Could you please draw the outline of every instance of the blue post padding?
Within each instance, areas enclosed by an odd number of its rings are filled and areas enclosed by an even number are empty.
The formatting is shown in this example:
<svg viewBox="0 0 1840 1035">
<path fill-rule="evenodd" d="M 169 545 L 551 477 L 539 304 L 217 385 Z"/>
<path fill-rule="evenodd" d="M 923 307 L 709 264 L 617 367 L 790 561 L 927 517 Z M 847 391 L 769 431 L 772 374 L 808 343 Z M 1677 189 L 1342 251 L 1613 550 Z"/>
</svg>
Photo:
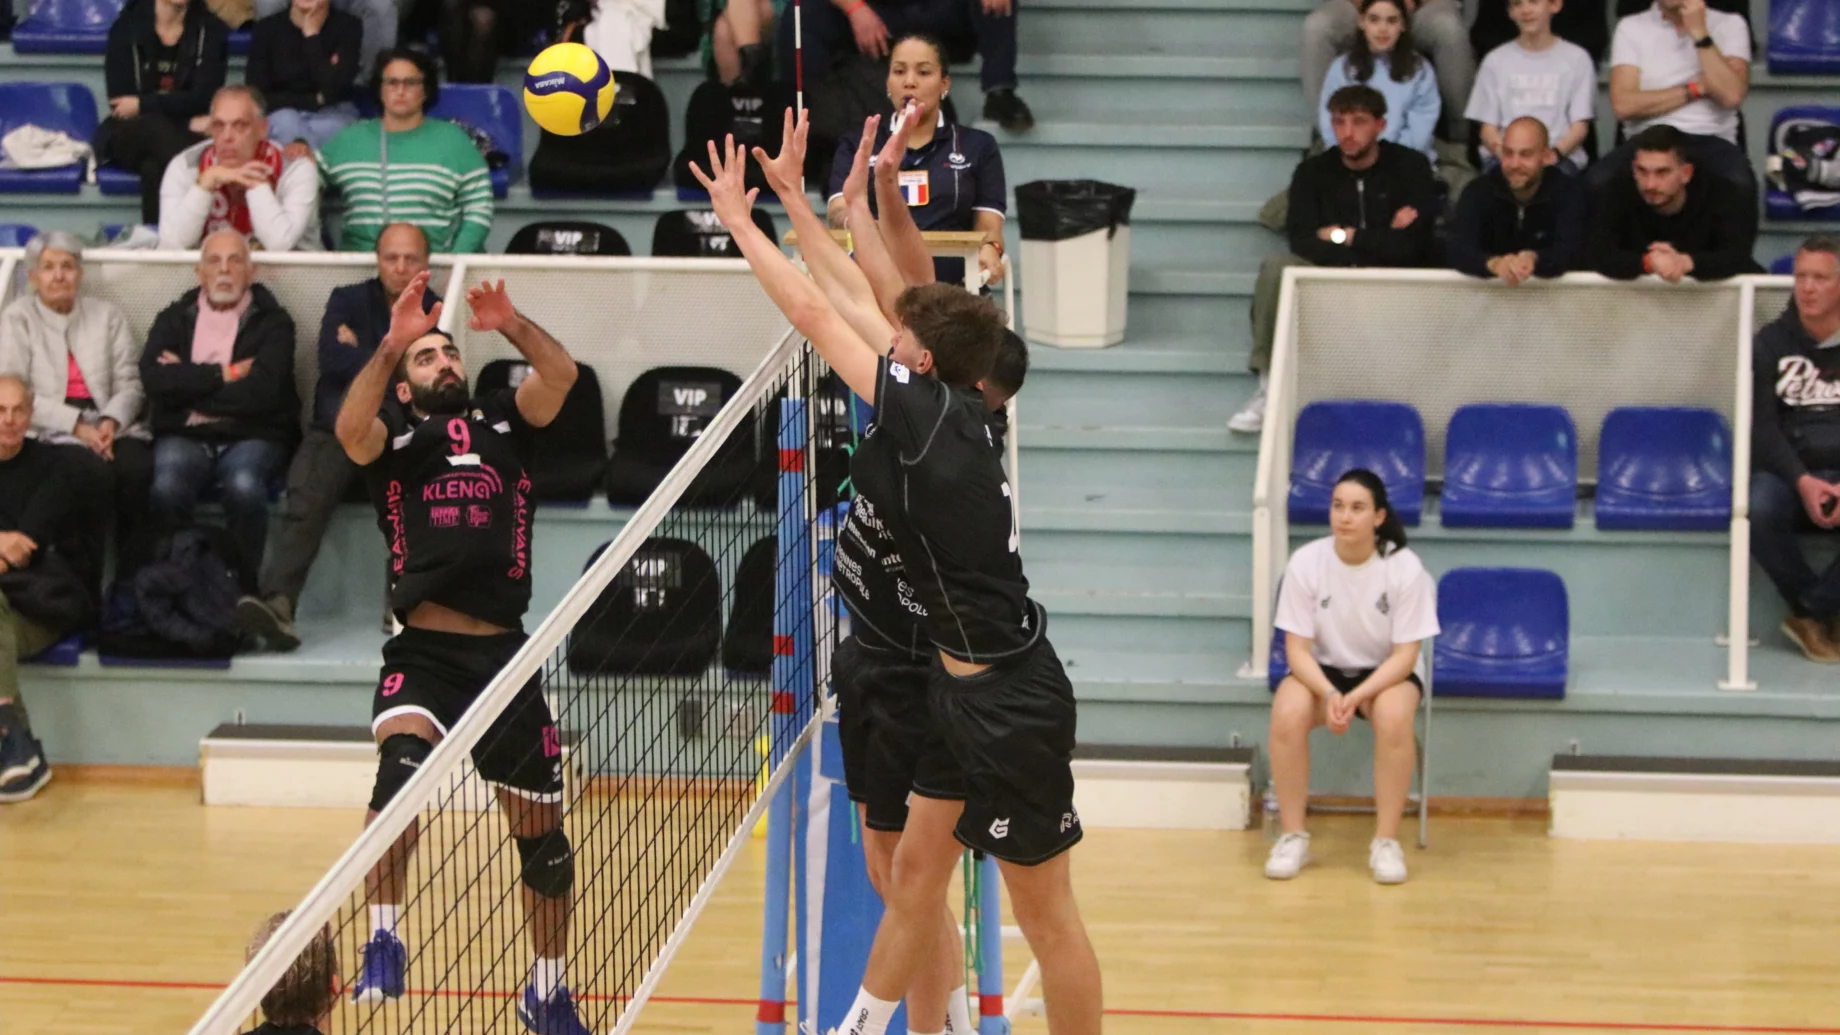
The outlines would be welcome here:
<svg viewBox="0 0 1840 1035">
<path fill-rule="evenodd" d="M 849 800 L 843 782 L 836 722 L 825 723 L 819 780 L 828 785 L 829 807 L 824 818 L 827 835 L 821 869 L 808 860 L 807 873 L 821 879 L 811 881 L 811 895 L 820 913 L 821 942 L 818 978 L 817 1031 L 826 1032 L 841 1026 L 861 985 L 874 937 L 883 913 L 882 903 L 869 880 L 860 836 L 856 832 L 855 804 Z M 904 1008 L 898 1009 L 888 1030 L 891 1034 L 906 1031 Z M 802 945 L 801 961 L 808 959 Z"/>
<path fill-rule="evenodd" d="M 782 400 L 778 448 L 782 457 L 797 453 L 798 463 L 781 463 L 773 629 L 775 648 L 771 671 L 771 734 L 765 762 L 776 769 L 813 712 L 813 669 L 811 534 L 803 509 L 809 450 L 803 400 Z M 783 1035 L 786 1029 L 782 1013 L 787 980 L 786 951 L 792 914 L 791 888 L 795 848 L 801 826 L 794 808 L 798 779 L 784 784 L 769 806 L 759 1009 L 757 1015 L 757 1035 Z"/>
<path fill-rule="evenodd" d="M 1000 870 L 994 857 L 986 856 L 979 862 L 980 892 L 978 907 L 980 916 L 978 949 L 982 966 L 977 976 L 980 1003 L 1001 1003 L 1005 994 L 1003 963 L 1002 918 L 1000 897 L 1001 883 Z M 1001 1012 L 985 1015 L 981 1009 L 977 1024 L 980 1035 L 1010 1035 L 1010 1022 Z"/>
</svg>

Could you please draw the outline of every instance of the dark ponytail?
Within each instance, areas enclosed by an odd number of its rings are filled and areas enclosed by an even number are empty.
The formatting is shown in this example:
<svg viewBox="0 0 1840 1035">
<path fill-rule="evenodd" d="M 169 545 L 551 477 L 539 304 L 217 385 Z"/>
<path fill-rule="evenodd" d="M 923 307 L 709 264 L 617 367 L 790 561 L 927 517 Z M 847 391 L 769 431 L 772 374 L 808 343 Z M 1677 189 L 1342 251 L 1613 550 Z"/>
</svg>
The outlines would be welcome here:
<svg viewBox="0 0 1840 1035">
<path fill-rule="evenodd" d="M 1407 546 L 1407 537 L 1402 523 L 1391 507 L 1385 484 L 1373 471 L 1357 467 L 1346 472 L 1336 481 L 1336 486 L 1352 483 L 1365 489 L 1369 492 L 1376 510 L 1384 511 L 1385 517 L 1376 530 L 1376 547 L 1381 556 L 1385 557 Z"/>
</svg>

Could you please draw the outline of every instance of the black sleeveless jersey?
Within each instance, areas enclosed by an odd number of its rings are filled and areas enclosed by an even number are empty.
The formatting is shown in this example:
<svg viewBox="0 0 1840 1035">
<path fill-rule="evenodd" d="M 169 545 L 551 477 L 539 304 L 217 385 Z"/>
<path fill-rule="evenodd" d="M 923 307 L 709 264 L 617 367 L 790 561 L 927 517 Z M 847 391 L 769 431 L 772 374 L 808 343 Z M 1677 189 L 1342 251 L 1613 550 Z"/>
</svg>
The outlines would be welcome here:
<svg viewBox="0 0 1840 1035">
<path fill-rule="evenodd" d="M 421 602 L 433 602 L 494 625 L 520 630 L 531 592 L 531 484 L 525 467 L 531 429 L 516 408 L 514 388 L 474 398 L 462 414 L 419 419 L 391 399 L 378 414 L 388 431 L 384 451 L 365 470 L 372 501 L 390 549 L 390 605 L 401 620 Z"/>
<path fill-rule="evenodd" d="M 896 608 L 918 622 L 925 642 L 965 662 L 988 664 L 1028 650 L 1042 634 L 1046 615 L 1028 596 L 1002 461 L 1001 435 L 978 394 L 954 390 L 884 357 L 878 364 L 875 419 L 851 460 L 851 477 L 859 495 L 838 542 L 836 583 L 857 616 L 851 593 L 866 597 L 860 616 L 891 646 L 912 650 L 897 622 Z M 875 559 L 884 571 L 892 571 L 893 593 L 867 577 L 866 548 L 875 548 L 872 525 L 879 525 L 894 547 L 895 561 L 884 566 L 885 549 Z M 912 608 L 903 602 L 903 584 L 911 587 Z"/>
</svg>

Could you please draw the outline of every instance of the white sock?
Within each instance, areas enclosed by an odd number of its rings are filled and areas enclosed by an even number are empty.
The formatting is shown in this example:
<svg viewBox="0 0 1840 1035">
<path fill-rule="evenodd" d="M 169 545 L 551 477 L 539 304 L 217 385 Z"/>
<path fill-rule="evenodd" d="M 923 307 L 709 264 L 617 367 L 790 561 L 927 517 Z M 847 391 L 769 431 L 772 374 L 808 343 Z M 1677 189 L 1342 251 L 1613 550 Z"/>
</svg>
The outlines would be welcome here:
<svg viewBox="0 0 1840 1035">
<path fill-rule="evenodd" d="M 394 935 L 400 921 L 401 909 L 400 904 L 373 904 L 368 907 L 372 931 L 386 931 Z"/>
<path fill-rule="evenodd" d="M 977 1030 L 970 1017 L 968 1002 L 968 987 L 960 985 L 949 997 L 947 1003 L 947 1024 L 943 1035 L 974 1035 Z"/>
<path fill-rule="evenodd" d="M 531 979 L 531 986 L 536 990 L 539 1000 L 549 1000 L 557 988 L 563 985 L 565 960 L 561 958 L 538 958 L 535 963 Z"/>
<path fill-rule="evenodd" d="M 868 993 L 866 989 L 860 989 L 846 1016 L 846 1023 L 839 1035 L 884 1035 L 900 1002 L 879 999 Z"/>
</svg>

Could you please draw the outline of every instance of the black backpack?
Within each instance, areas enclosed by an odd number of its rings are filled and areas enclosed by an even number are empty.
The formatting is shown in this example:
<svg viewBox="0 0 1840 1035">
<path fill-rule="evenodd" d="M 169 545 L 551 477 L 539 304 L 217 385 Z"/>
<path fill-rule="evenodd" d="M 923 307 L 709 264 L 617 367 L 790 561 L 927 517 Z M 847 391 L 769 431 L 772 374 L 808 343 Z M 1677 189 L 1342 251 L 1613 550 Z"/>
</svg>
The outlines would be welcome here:
<svg viewBox="0 0 1840 1035">
<path fill-rule="evenodd" d="M 721 588 L 715 564 L 704 550 L 687 540 L 656 536 L 647 539 L 570 632 L 567 658 L 571 671 L 580 677 L 600 674 L 693 675 L 703 672 L 716 656 L 721 637 Z M 596 548 L 587 563 L 590 567 L 610 543 Z"/>
<path fill-rule="evenodd" d="M 540 131 L 540 140 L 530 160 L 528 174 L 533 191 L 599 194 L 649 192 L 657 186 L 671 162 L 669 117 L 662 91 L 649 79 L 636 73 L 613 71 L 616 87 L 615 101 L 607 119 L 594 129 L 571 138 Z"/>
<path fill-rule="evenodd" d="M 222 531 L 196 526 L 174 533 L 164 544 L 156 560 L 146 565 L 130 579 L 119 580 L 111 586 L 104 605 L 98 648 L 102 656 L 147 659 L 227 659 L 237 651 L 242 639 L 234 616 L 240 592 L 232 559 L 236 553 Z"/>
<path fill-rule="evenodd" d="M 626 391 L 619 416 L 618 434 L 608 466 L 606 482 L 609 502 L 615 505 L 639 505 L 651 494 L 741 385 L 740 377 L 716 367 L 657 367 L 640 375 Z M 727 506 L 736 503 L 757 465 L 754 420 L 743 420 L 728 440 L 692 482 L 679 502 L 691 506 Z"/>
<path fill-rule="evenodd" d="M 776 597 L 777 535 L 769 535 L 757 541 L 746 550 L 736 570 L 729 619 L 722 646 L 722 663 L 725 669 L 744 675 L 763 676 L 769 675 L 774 654 L 773 625 Z"/>
<path fill-rule="evenodd" d="M 530 223 L 519 229 L 508 244 L 505 253 L 515 255 L 574 255 L 627 257 L 633 254 L 624 237 L 614 228 L 596 222 L 557 220 Z"/>
<path fill-rule="evenodd" d="M 535 499 L 554 502 L 585 502 L 591 498 L 604 475 L 606 460 L 604 409 L 598 376 L 590 365 L 577 361 L 578 375 L 555 419 L 547 426 L 533 430 L 527 468 Z M 477 389 L 480 395 L 517 386 L 530 371 L 530 365 L 521 360 L 500 359 L 489 362 L 480 372 Z"/>
<path fill-rule="evenodd" d="M 711 209 L 686 209 L 662 213 L 654 225 L 651 253 L 653 257 L 716 258 L 740 258 L 740 252 L 735 249 L 731 235 Z M 770 214 L 757 206 L 752 211 L 753 221 L 771 241 L 778 242 L 776 227 Z"/>
<path fill-rule="evenodd" d="M 745 185 L 767 192 L 771 190 L 758 163 L 753 160 L 751 148 L 758 145 L 769 154 L 777 154 L 783 138 L 784 114 L 790 107 L 794 95 L 785 84 L 773 83 L 760 87 L 738 85 L 731 87 L 710 79 L 698 85 L 686 106 L 684 144 L 674 163 L 673 181 L 681 189 L 700 191 L 704 189 L 690 171 L 690 163 L 708 166 L 708 144 L 713 142 L 720 152 L 726 137 L 732 134 L 737 145 L 749 149 Z"/>
</svg>

